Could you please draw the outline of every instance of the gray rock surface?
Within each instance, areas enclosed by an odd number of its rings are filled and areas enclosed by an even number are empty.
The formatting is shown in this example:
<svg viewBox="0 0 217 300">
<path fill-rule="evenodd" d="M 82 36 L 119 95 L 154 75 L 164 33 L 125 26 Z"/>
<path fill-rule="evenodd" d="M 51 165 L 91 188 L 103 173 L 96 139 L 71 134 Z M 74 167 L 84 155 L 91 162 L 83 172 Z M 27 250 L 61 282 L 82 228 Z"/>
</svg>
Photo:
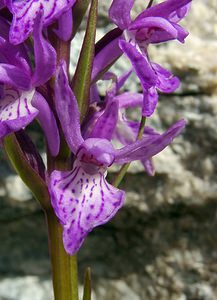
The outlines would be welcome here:
<svg viewBox="0 0 217 300">
<path fill-rule="evenodd" d="M 89 236 L 79 254 L 79 264 L 82 283 L 83 271 L 87 266 L 91 266 L 93 274 L 94 300 L 217 300 L 217 242 L 216 238 L 217 220 L 217 101 L 217 0 L 198 0 L 193 3 L 191 12 L 184 23 L 191 33 L 185 45 L 174 43 L 151 48 L 151 55 L 153 60 L 171 69 L 184 82 L 175 95 L 161 96 L 155 117 L 147 122 L 159 130 L 164 130 L 179 118 L 185 118 L 188 122 L 186 129 L 175 141 L 172 146 L 154 158 L 156 173 L 155 177 L 146 177 L 140 164 L 133 164 L 122 185 L 127 192 L 126 205 L 110 223 L 93 231 Z M 0 160 L 0 222 L 1 226 L 0 237 L 0 300 L 52 300 L 52 292 L 50 278 L 50 266 L 48 254 L 46 228 L 43 214 L 35 200 L 31 199 L 29 192 L 21 183 L 1 155 Z M 98 38 L 108 31 L 105 9 L 110 1 L 101 1 Z M 127 60 L 122 60 L 113 68 L 118 74 L 128 68 Z M 138 82 L 132 77 L 129 82 L 127 88 L 134 91 L 140 88 Z M 84 33 L 81 32 L 72 47 L 75 54 L 79 52 L 79 41 Z M 135 10 L 139 11 L 145 0 L 137 0 Z"/>
</svg>

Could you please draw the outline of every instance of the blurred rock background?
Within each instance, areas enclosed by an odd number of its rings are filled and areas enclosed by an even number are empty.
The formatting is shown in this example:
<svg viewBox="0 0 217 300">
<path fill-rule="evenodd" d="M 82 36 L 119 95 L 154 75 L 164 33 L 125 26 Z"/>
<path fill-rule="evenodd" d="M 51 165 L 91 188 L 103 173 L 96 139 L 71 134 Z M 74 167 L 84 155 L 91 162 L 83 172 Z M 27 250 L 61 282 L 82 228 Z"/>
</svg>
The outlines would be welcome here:
<svg viewBox="0 0 217 300">
<path fill-rule="evenodd" d="M 140 164 L 133 164 L 123 184 L 127 192 L 127 201 L 125 206 L 111 223 L 93 231 L 86 241 L 79 255 L 80 274 L 83 274 L 84 268 L 91 265 L 93 276 L 93 300 L 213 300 L 217 299 L 217 241 L 216 237 L 217 225 L 216 217 L 217 199 L 217 6 L 216 0 L 194 0 L 190 14 L 182 24 L 191 32 L 184 46 L 175 42 L 151 48 L 151 56 L 153 60 L 172 70 L 182 80 L 182 87 L 173 95 L 161 96 L 155 117 L 148 122 L 157 129 L 163 130 L 178 119 L 184 117 L 189 122 L 186 130 L 173 144 L 162 153 L 154 158 L 156 173 L 155 177 L 151 178 L 145 175 Z M 44 217 L 37 203 L 7 163 L 1 152 L 0 173 L 0 300 L 53 300 L 50 278 L 50 270 Z M 110 1 L 100 1 L 100 9 L 98 38 L 110 29 L 106 14 Z M 72 46 L 72 70 L 83 32 L 81 31 Z M 119 74 L 129 66 L 127 60 L 121 59 L 113 69 Z M 139 90 L 139 83 L 132 76 L 127 85 L 128 90 Z M 41 141 L 37 128 L 31 127 L 32 134 L 40 145 Z M 136 0 L 135 11 L 140 11 L 144 5 L 144 0 Z"/>
</svg>

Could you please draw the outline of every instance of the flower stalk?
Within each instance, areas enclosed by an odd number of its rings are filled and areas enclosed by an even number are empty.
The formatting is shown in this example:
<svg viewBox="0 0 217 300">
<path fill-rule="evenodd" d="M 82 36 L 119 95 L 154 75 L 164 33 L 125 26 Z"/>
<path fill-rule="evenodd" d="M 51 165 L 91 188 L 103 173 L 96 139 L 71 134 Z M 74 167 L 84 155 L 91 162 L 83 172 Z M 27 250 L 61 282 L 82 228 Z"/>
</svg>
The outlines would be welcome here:
<svg viewBox="0 0 217 300">
<path fill-rule="evenodd" d="M 51 262 L 52 270 L 52 274 L 54 294 L 54 300 L 78 300 L 78 277 L 77 260 L 77 256 L 71 256 L 67 254 L 63 246 L 62 239 L 62 227 L 53 211 L 54 210 L 50 210 L 45 212 L 47 222 L 49 237 L 49 245 Z"/>
</svg>

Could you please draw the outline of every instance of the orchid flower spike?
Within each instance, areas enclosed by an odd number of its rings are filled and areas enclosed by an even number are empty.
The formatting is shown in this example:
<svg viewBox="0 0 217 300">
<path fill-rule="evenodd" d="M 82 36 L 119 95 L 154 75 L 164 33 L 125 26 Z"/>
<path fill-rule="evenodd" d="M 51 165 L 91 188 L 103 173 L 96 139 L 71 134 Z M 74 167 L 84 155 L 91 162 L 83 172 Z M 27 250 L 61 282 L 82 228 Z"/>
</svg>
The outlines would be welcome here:
<svg viewBox="0 0 217 300">
<path fill-rule="evenodd" d="M 65 249 L 70 255 L 74 255 L 79 249 L 88 233 L 95 227 L 103 224 L 109 221 L 123 205 L 125 197 L 125 192 L 109 184 L 106 180 L 107 170 L 113 163 L 119 163 L 121 164 L 135 160 L 147 159 L 160 152 L 181 132 L 185 125 L 185 121 L 181 120 L 179 121 L 163 134 L 154 137 L 150 140 L 143 139 L 135 142 L 120 149 L 115 149 L 110 141 L 112 135 L 116 127 L 118 115 L 118 107 L 116 102 L 112 102 L 107 108 L 104 113 L 100 116 L 93 129 L 93 133 L 86 139 L 82 138 L 80 123 L 80 116 L 76 99 L 69 85 L 65 64 L 63 61 L 57 69 L 55 87 L 56 109 L 66 140 L 75 158 L 72 170 L 63 172 L 56 170 L 51 173 L 50 177 L 49 188 L 52 206 L 63 227 L 63 241 Z"/>
</svg>

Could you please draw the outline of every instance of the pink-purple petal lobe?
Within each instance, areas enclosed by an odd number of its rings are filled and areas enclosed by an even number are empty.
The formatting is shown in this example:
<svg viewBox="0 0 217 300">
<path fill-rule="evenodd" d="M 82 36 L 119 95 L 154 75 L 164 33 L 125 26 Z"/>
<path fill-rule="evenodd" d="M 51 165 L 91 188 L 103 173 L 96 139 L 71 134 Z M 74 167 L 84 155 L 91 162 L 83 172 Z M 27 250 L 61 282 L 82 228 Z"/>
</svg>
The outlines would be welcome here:
<svg viewBox="0 0 217 300">
<path fill-rule="evenodd" d="M 21 43 L 30 35 L 33 30 L 35 20 L 38 14 L 43 11 L 43 16 L 42 23 L 43 21 L 43 26 L 47 26 L 58 19 L 61 15 L 72 7 L 76 0 L 18 0 L 12 1 L 14 0 L 6 0 L 6 4 L 12 13 L 13 17 L 12 26 L 10 32 L 10 40 L 12 44 L 17 44 Z"/>
<path fill-rule="evenodd" d="M 56 171 L 52 172 L 50 179 L 49 188 L 53 208 L 63 227 L 63 241 L 65 249 L 68 254 L 72 255 L 76 254 L 83 243 L 86 235 L 96 227 L 104 224 L 112 218 L 122 206 L 125 198 L 125 193 L 107 183 L 104 172 L 99 172 L 95 175 L 91 175 L 85 172 L 78 161 L 75 161 L 72 172 L 64 172 Z"/>
<path fill-rule="evenodd" d="M 138 50 L 135 46 L 130 43 L 123 40 L 119 40 L 119 45 L 122 51 L 123 51 L 130 61 L 136 73 L 140 80 L 143 89 L 148 89 L 152 86 L 156 84 L 157 78 L 157 77 L 149 62 L 147 57 Z"/>
<path fill-rule="evenodd" d="M 32 85 L 35 86 L 39 86 L 47 82 L 53 74 L 55 72 L 56 66 L 56 52 L 49 42 L 44 39 L 42 32 L 42 20 L 43 14 L 39 13 L 36 18 L 35 20 L 33 32 L 34 42 L 35 66 L 35 69 L 32 78 Z"/>
<path fill-rule="evenodd" d="M 69 85 L 65 62 L 62 61 L 60 65 L 58 66 L 56 74 L 55 87 L 55 104 L 57 113 L 67 142 L 72 152 L 75 154 L 83 142 L 83 138 L 81 134 L 80 121 L 80 115 L 78 106 L 76 98 Z"/>
<path fill-rule="evenodd" d="M 176 136 L 180 134 L 180 133 L 184 128 L 186 124 L 185 120 L 181 120 L 177 122 L 172 126 L 164 133 L 158 136 L 153 136 L 153 139 L 146 139 L 144 138 L 131 144 L 124 147 L 122 149 L 116 150 L 116 157 L 115 162 L 120 163 L 125 163 L 136 160 L 146 160 L 150 158 L 160 152 L 167 146 L 169 145 Z"/>
<path fill-rule="evenodd" d="M 15 89 L 11 88 L 5 88 L 4 93 L 4 98 L 0 99 L 0 138 L 2 138 L 10 133 L 15 132 L 21 129 L 31 123 L 38 113 L 38 110 L 32 106 L 31 102 L 35 91 L 33 90 L 26 92 L 21 92 Z"/>
<path fill-rule="evenodd" d="M 143 101 L 143 94 L 138 93 L 126 92 L 125 93 L 121 93 L 120 95 L 115 96 L 114 100 L 118 102 L 120 110 L 122 108 L 128 108 L 139 107 L 137 106 L 142 107 Z"/>
<path fill-rule="evenodd" d="M 20 45 L 16 46 L 15 45 L 11 45 L 7 39 L 7 37 L 5 38 L 0 35 L 0 62 L 3 63 L 12 65 L 17 67 L 21 69 L 21 73 L 22 72 L 26 74 L 26 76 L 31 76 L 31 69 L 29 63 L 29 59 L 24 45 Z M 1 23 L 0 21 L 0 25 L 1 27 Z"/>
<path fill-rule="evenodd" d="M 165 18 L 172 22 L 177 22 L 179 21 L 185 16 L 189 9 L 189 4 L 190 4 L 192 0 L 167 0 L 151 7 L 150 8 L 143 11 L 136 19 L 136 21 L 145 17 L 156 16 Z"/>
<path fill-rule="evenodd" d="M 102 71 L 105 69 L 114 62 L 115 62 L 116 59 L 122 55 L 122 52 L 119 46 L 119 37 L 117 37 L 106 45 L 102 50 L 98 52 L 94 58 L 93 67 L 91 77 L 92 81 L 95 81 L 99 75 L 101 71 Z"/>
<path fill-rule="evenodd" d="M 11 86 L 18 89 L 25 90 L 29 90 L 29 89 L 31 85 L 30 76 L 26 72 L 22 72 L 22 70 L 18 67 L 8 64 L 0 63 L 0 83 L 3 83 Z"/>
<path fill-rule="evenodd" d="M 72 9 L 69 9 L 68 11 L 64 13 L 59 17 L 58 24 L 58 29 L 54 30 L 58 37 L 62 40 L 66 42 L 66 41 L 70 40 L 71 36 L 72 36 L 73 28 L 73 24 Z"/>
<path fill-rule="evenodd" d="M 155 168 L 152 160 L 151 158 L 147 160 L 141 160 L 142 163 L 146 172 L 149 176 L 154 176 L 155 174 Z"/>
<path fill-rule="evenodd" d="M 58 129 L 54 115 L 49 106 L 47 102 L 41 94 L 37 92 L 36 91 L 32 100 L 32 104 L 39 112 L 37 116 L 37 118 L 45 134 L 50 152 L 52 156 L 57 156 L 58 152 L 59 154 L 60 140 L 59 133 Z"/>
<path fill-rule="evenodd" d="M 119 107 L 118 106 L 118 102 L 114 101 L 110 101 L 106 106 L 106 107 L 103 113 L 97 120 L 90 135 L 90 137 L 95 138 L 101 138 L 106 139 L 110 141 L 112 138 L 115 128 L 117 124 L 118 118 L 118 111 Z"/>
<path fill-rule="evenodd" d="M 169 93 L 173 92 L 180 86 L 180 82 L 178 78 L 175 76 L 169 71 L 165 69 L 159 65 L 155 63 L 152 63 L 152 66 L 156 73 L 158 78 L 156 86 L 159 90 L 165 93 Z"/>
<path fill-rule="evenodd" d="M 154 34 L 157 29 L 161 29 L 163 31 L 168 32 L 166 33 L 174 39 L 177 38 L 178 33 L 177 32 L 176 28 L 168 21 L 165 19 L 161 17 L 146 17 L 146 18 L 133 22 L 129 28 L 129 30 L 141 30 L 148 29 L 152 30 L 153 34 L 152 32 L 153 36 Z M 143 39 L 142 37 L 142 33 L 139 35 L 141 35 L 140 38 L 142 40 L 148 39 L 146 40 L 151 39 L 151 34 L 147 32 L 146 35 L 145 33 Z"/>
<path fill-rule="evenodd" d="M 108 72 L 104 75 L 103 79 L 108 80 L 108 79 L 112 79 L 113 81 L 113 85 L 111 89 L 106 92 L 106 96 L 105 101 L 112 101 L 116 94 L 118 94 L 119 90 L 121 89 L 132 73 L 133 69 L 131 67 L 131 69 L 119 77 L 117 77 L 114 73 L 110 72 Z M 104 77 L 109 73 L 110 73 L 110 77 L 106 78 Z"/>
<path fill-rule="evenodd" d="M 130 13 L 135 1 L 136 0 L 113 0 L 113 1 L 109 10 L 109 16 L 112 21 L 122 30 L 127 29 L 131 22 L 131 18 Z"/>
<path fill-rule="evenodd" d="M 143 93 L 143 98 L 142 115 L 145 117 L 150 117 L 154 112 L 158 102 L 158 95 L 157 91 L 155 87 L 152 87 L 147 90 L 144 90 Z"/>
<path fill-rule="evenodd" d="M 84 166 L 85 170 L 91 174 L 92 174 L 96 173 L 98 169 L 103 167 L 105 169 L 110 166 L 114 162 L 115 158 L 115 150 L 111 142 L 104 138 L 87 138 L 84 142 L 79 149 L 77 153 L 77 157 L 84 165 Z M 86 165 L 87 168 L 85 168 Z"/>
</svg>

